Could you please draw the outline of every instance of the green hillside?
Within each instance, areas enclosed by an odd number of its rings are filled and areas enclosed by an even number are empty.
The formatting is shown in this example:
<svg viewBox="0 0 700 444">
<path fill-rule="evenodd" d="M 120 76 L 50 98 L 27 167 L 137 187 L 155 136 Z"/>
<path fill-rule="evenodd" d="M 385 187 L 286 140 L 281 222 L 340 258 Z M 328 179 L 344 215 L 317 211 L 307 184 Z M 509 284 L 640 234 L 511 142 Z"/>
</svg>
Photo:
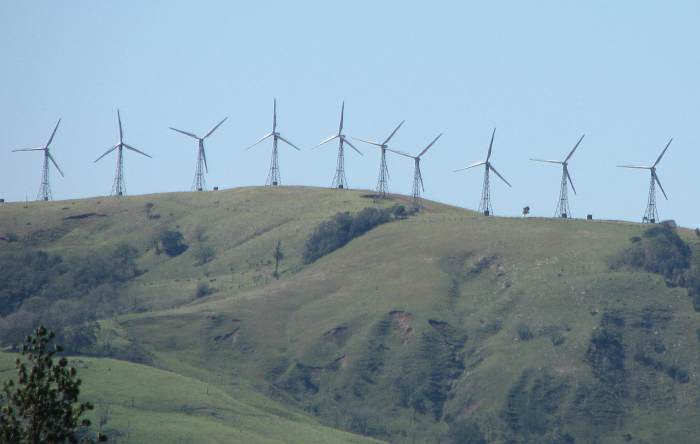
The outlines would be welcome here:
<svg viewBox="0 0 700 444">
<path fill-rule="evenodd" d="M 641 443 L 691 441 L 699 432 L 700 314 L 696 313 L 684 281 L 628 267 L 611 268 L 611 261 L 648 227 L 619 222 L 482 217 L 472 212 L 428 201 L 422 212 L 378 226 L 311 264 L 302 263 L 303 246 L 317 225 L 344 210 L 354 214 L 366 207 L 408 204 L 401 196 L 377 205 L 366 192 L 288 187 L 239 189 L 204 193 L 180 193 L 0 206 L 0 251 L 39 250 L 68 259 L 74 256 L 91 263 L 125 242 L 136 250 L 138 271 L 109 286 L 99 279 L 83 286 L 84 299 L 100 313 L 95 341 L 77 350 L 98 357 L 86 358 L 85 396 L 115 405 L 111 427 L 134 442 L 348 442 L 363 442 L 359 434 L 390 442 Z M 188 249 L 173 258 L 164 252 L 163 230 L 180 231 Z M 273 249 L 279 240 L 285 253 L 275 280 Z M 694 253 L 698 238 L 689 230 L 678 231 Z M 27 307 L 45 307 L 50 296 L 26 302 Z M 5 330 L 20 316 L 6 313 Z"/>
</svg>

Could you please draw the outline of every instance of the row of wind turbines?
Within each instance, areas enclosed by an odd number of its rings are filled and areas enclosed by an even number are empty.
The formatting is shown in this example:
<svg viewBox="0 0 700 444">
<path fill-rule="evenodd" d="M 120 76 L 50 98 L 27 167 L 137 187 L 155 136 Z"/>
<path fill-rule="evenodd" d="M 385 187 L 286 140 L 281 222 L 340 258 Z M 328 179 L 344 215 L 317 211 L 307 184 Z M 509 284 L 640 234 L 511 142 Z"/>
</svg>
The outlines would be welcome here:
<svg viewBox="0 0 700 444">
<path fill-rule="evenodd" d="M 415 162 L 412 194 L 414 206 L 421 207 L 421 196 L 425 189 L 420 163 L 422 158 L 443 134 L 438 135 L 416 155 L 390 148 L 389 143 L 405 121 L 401 121 L 383 142 L 356 138 L 352 139 L 380 148 L 380 164 L 376 189 L 377 197 L 386 198 L 389 194 L 388 184 L 389 176 L 387 161 L 387 151 L 411 159 Z M 479 211 L 486 216 L 492 215 L 491 190 L 490 173 L 494 174 L 508 186 L 513 187 L 501 173 L 497 171 L 491 160 L 496 129 L 494 127 L 485 159 L 453 171 L 457 172 L 484 166 L 484 176 Z M 529 160 L 561 165 L 562 173 L 555 217 L 570 218 L 571 214 L 568 202 L 568 192 L 569 186 L 576 195 L 576 190 L 568 168 L 569 162 L 586 135 L 582 135 L 566 157 L 562 160 L 541 159 L 535 158 Z M 300 148 L 281 135 L 277 128 L 277 110 L 276 98 L 273 102 L 273 114 L 272 131 L 245 149 L 248 150 L 268 139 L 272 139 L 272 154 L 266 182 L 266 186 L 281 186 L 278 148 L 280 141 L 301 152 Z M 335 173 L 331 187 L 339 189 L 347 189 L 344 161 L 345 144 L 362 156 L 361 151 L 353 145 L 343 131 L 344 119 L 344 101 L 341 106 L 340 121 L 337 133 L 331 135 L 312 148 L 316 148 L 338 139 L 338 150 Z M 111 195 L 116 196 L 126 196 L 126 189 L 124 175 L 124 148 L 150 158 L 150 155 L 124 142 L 124 134 L 120 112 L 117 110 L 119 133 L 119 142 L 101 155 L 93 162 L 98 162 L 113 151 L 117 150 L 117 165 Z M 668 198 L 659 179 L 656 169 L 672 142 L 672 137 L 652 165 L 617 165 L 623 168 L 648 170 L 650 174 L 650 182 L 645 213 L 642 222 L 654 223 L 659 220 L 656 204 L 656 185 L 658 185 L 666 199 Z M 206 176 L 208 168 L 204 141 L 214 133 L 228 118 L 224 118 L 202 136 L 172 127 L 171 130 L 195 139 L 197 143 L 197 159 L 192 191 L 206 191 Z M 44 155 L 41 182 L 37 200 L 48 200 L 52 199 L 50 183 L 50 164 L 53 164 L 59 173 L 65 176 L 51 153 L 50 146 L 61 122 L 59 118 L 46 144 L 41 147 L 17 149 L 12 151 L 42 151 Z"/>
</svg>

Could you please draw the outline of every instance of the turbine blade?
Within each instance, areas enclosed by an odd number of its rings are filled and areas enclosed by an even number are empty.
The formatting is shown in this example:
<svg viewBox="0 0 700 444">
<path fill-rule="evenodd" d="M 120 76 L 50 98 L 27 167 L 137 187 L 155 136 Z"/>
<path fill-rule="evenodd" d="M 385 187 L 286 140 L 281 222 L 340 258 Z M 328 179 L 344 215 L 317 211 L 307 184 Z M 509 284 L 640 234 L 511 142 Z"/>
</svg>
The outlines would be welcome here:
<svg viewBox="0 0 700 444">
<path fill-rule="evenodd" d="M 429 150 L 433 145 L 442 135 L 442 133 L 440 133 L 432 142 L 419 153 L 416 157 L 420 157 L 419 158 Z"/>
<path fill-rule="evenodd" d="M 456 170 L 452 171 L 455 172 L 466 170 L 469 169 L 486 164 L 486 161 L 481 161 Z"/>
<path fill-rule="evenodd" d="M 148 154 L 133 147 L 129 145 L 125 144 L 122 145 L 128 149 L 143 155 L 147 157 L 152 158 L 152 156 L 148 155 Z"/>
<path fill-rule="evenodd" d="M 278 138 L 292 147 L 298 150 L 299 151 L 301 151 L 301 149 L 296 146 L 286 139 L 279 135 L 276 137 Z"/>
<path fill-rule="evenodd" d="M 388 151 L 390 151 L 396 154 L 397 154 L 410 158 L 414 158 L 414 156 L 412 156 L 409 154 L 401 151 L 388 148 L 385 149 Z"/>
<path fill-rule="evenodd" d="M 380 147 L 384 146 L 380 143 L 376 142 L 353 137 L 353 139 L 358 141 L 373 145 L 378 146 L 376 147 Z"/>
<path fill-rule="evenodd" d="M 492 137 L 490 142 L 486 160 L 489 161 L 492 153 L 492 150 L 495 134 L 496 129 L 495 127 L 492 133 Z"/>
<path fill-rule="evenodd" d="M 65 178 L 64 174 L 60 168 L 55 160 L 47 150 L 47 153 L 46 153 L 48 157 L 54 165 L 63 178 L 64 176 Z"/>
<path fill-rule="evenodd" d="M 206 139 L 208 137 L 215 131 L 226 121 L 228 117 L 226 117 L 216 125 L 208 132 L 202 137 L 202 139 Z"/>
<path fill-rule="evenodd" d="M 340 137 L 338 134 L 336 134 L 325 139 L 321 142 L 312 148 L 313 149 L 317 148 L 323 145 L 328 142 Z"/>
<path fill-rule="evenodd" d="M 273 133 L 268 133 L 268 134 L 264 136 L 257 141 L 253 144 L 246 148 L 245 150 L 248 150 L 252 148 L 273 135 Z"/>
<path fill-rule="evenodd" d="M 363 153 L 356 148 L 346 137 L 341 135 L 340 138 L 343 143 L 346 143 L 354 150 L 363 157 Z"/>
<path fill-rule="evenodd" d="M 202 142 L 200 147 L 205 168 L 206 173 L 208 173 L 208 166 L 206 157 L 206 153 L 204 147 L 203 142 Z"/>
<path fill-rule="evenodd" d="M 548 160 L 544 159 L 530 158 L 531 161 L 545 162 L 550 163 L 559 164 L 563 164 L 564 162 L 556 160 Z"/>
<path fill-rule="evenodd" d="M 396 133 L 400 127 L 404 124 L 405 120 L 404 120 L 399 123 L 399 124 L 389 136 L 383 143 L 382 145 L 386 145 L 389 141 Z"/>
<path fill-rule="evenodd" d="M 673 140 L 673 138 L 671 138 L 659 156 L 656 161 L 653 165 L 655 167 L 658 165 L 668 148 L 671 143 Z"/>
<path fill-rule="evenodd" d="M 29 151 L 43 151 L 46 149 L 43 147 L 39 148 L 32 148 L 16 149 L 12 150 L 12 152 Z"/>
<path fill-rule="evenodd" d="M 667 201 L 668 199 L 668 198 L 664 189 L 663 186 L 662 186 L 657 174 L 655 173 L 653 173 L 654 178 L 656 182 L 660 188 Z"/>
<path fill-rule="evenodd" d="M 577 194 L 576 191 L 575 187 L 573 183 L 572 179 L 568 170 L 568 168 L 564 167 L 564 171 L 567 178 L 574 192 L 574 194 Z"/>
<path fill-rule="evenodd" d="M 276 132 L 276 125 L 277 121 L 276 112 L 276 98 L 274 98 L 273 101 L 273 133 Z"/>
<path fill-rule="evenodd" d="M 199 139 L 199 137 L 192 133 L 178 129 L 177 129 L 173 127 L 169 127 L 169 129 L 191 137 L 197 139 Z"/>
<path fill-rule="evenodd" d="M 344 118 L 344 99 L 341 106 L 341 114 L 339 128 L 338 134 L 342 134 Z"/>
<path fill-rule="evenodd" d="M 488 168 L 489 168 L 502 180 L 510 187 L 512 187 L 513 186 L 489 163 L 487 164 Z"/>
<path fill-rule="evenodd" d="M 48 148 L 52 142 L 53 139 L 61 122 L 61 118 L 59 118 L 57 123 L 45 147 Z"/>
<path fill-rule="evenodd" d="M 420 167 L 420 159 L 418 158 L 416 158 L 416 166 L 421 186 L 422 191 L 424 192 L 425 190 L 423 181 L 422 174 Z"/>
<path fill-rule="evenodd" d="M 121 119 L 119 110 L 117 110 L 118 118 L 119 132 L 120 140 L 120 144 L 123 140 L 123 132 Z"/>
<path fill-rule="evenodd" d="M 585 134 L 584 133 L 575 145 L 569 154 L 565 159 L 564 162 L 566 162 L 571 158 L 574 153 L 585 136 Z"/>
<path fill-rule="evenodd" d="M 642 169 L 646 169 L 648 170 L 652 168 L 653 167 L 647 166 L 643 166 L 625 165 L 617 165 L 617 167 L 623 168 Z"/>
<path fill-rule="evenodd" d="M 119 147 L 122 144 L 118 144 L 111 148 L 109 149 L 94 161 L 95 163 Z"/>
</svg>

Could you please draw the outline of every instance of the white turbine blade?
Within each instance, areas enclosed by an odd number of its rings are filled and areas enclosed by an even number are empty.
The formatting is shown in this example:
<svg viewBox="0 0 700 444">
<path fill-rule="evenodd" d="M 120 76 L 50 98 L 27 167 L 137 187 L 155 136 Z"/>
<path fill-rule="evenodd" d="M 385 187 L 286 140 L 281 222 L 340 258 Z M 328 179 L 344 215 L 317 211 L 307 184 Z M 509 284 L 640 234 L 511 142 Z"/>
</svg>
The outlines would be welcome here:
<svg viewBox="0 0 700 444">
<path fill-rule="evenodd" d="M 361 142 L 377 146 L 377 147 L 381 147 L 384 146 L 380 143 L 376 142 L 353 137 L 353 139 Z"/>
<path fill-rule="evenodd" d="M 152 156 L 148 155 L 148 154 L 133 147 L 129 145 L 125 144 L 122 145 L 128 149 L 143 155 L 147 157 L 152 158 Z"/>
<path fill-rule="evenodd" d="M 564 162 L 566 162 L 571 158 L 574 153 L 585 136 L 585 134 L 584 133 L 575 145 L 569 154 L 565 159 Z"/>
<path fill-rule="evenodd" d="M 655 168 L 661 160 L 667 150 L 669 146 L 673 140 L 673 138 L 671 138 L 653 165 Z"/>
<path fill-rule="evenodd" d="M 119 110 L 117 110 L 118 118 L 119 131 L 120 139 L 120 144 L 123 140 L 123 132 L 121 119 Z"/>
<path fill-rule="evenodd" d="M 43 151 L 46 149 L 43 147 L 39 148 L 30 148 L 16 149 L 12 150 L 12 152 L 29 151 Z"/>
<path fill-rule="evenodd" d="M 492 150 L 495 134 L 496 129 L 495 127 L 492 133 L 492 137 L 490 142 L 486 160 L 489 161 L 492 153 Z"/>
<path fill-rule="evenodd" d="M 245 150 L 248 150 L 252 148 L 273 135 L 273 133 L 268 133 L 268 134 L 264 136 L 257 141 L 253 144 L 246 148 Z"/>
<path fill-rule="evenodd" d="M 95 163 L 116 149 L 120 147 L 120 144 L 118 144 L 111 148 L 109 149 L 94 161 Z"/>
<path fill-rule="evenodd" d="M 276 98 L 274 98 L 273 101 L 273 133 L 276 132 L 276 125 L 277 121 L 276 112 Z"/>
<path fill-rule="evenodd" d="M 486 164 L 486 161 L 481 161 L 467 166 L 466 167 L 455 170 L 452 172 L 456 172 L 465 170 L 469 169 Z"/>
<path fill-rule="evenodd" d="M 178 129 L 171 127 L 169 127 L 169 129 L 191 137 L 197 139 L 199 139 L 199 137 L 192 133 L 188 132 Z"/>
<path fill-rule="evenodd" d="M 668 198 L 664 189 L 663 186 L 662 186 L 657 174 L 653 172 L 653 176 L 656 182 L 660 188 L 667 201 L 668 199 Z"/>
<path fill-rule="evenodd" d="M 340 136 L 341 141 L 344 143 L 346 143 L 354 150 L 363 157 L 363 153 L 356 148 L 345 136 Z"/>
<path fill-rule="evenodd" d="M 61 175 L 63 177 L 65 177 L 62 171 L 55 160 L 47 150 L 47 155 L 58 171 Z"/>
<path fill-rule="evenodd" d="M 208 166 L 206 157 L 206 153 L 203 144 L 201 148 L 202 153 L 202 157 L 204 162 L 205 168 L 205 170 L 208 174 Z"/>
<path fill-rule="evenodd" d="M 389 136 L 383 143 L 382 145 L 386 145 L 389 141 L 396 133 L 400 127 L 404 124 L 405 120 L 404 120 L 399 123 L 399 124 Z"/>
<path fill-rule="evenodd" d="M 425 190 L 422 175 L 422 173 L 420 169 L 420 159 L 418 158 L 416 158 L 416 167 L 422 190 L 424 192 Z"/>
<path fill-rule="evenodd" d="M 208 132 L 202 137 L 202 139 L 206 139 L 208 137 L 215 131 L 226 121 L 228 117 L 226 117 L 216 125 Z"/>
<path fill-rule="evenodd" d="M 575 187 L 573 183 L 572 179 L 568 170 L 569 169 L 565 167 L 564 170 L 566 176 L 571 186 L 574 193 L 575 194 L 577 194 L 576 191 Z"/>
<path fill-rule="evenodd" d="M 489 168 L 502 180 L 510 187 L 512 187 L 512 185 L 495 169 L 489 162 L 487 166 Z"/>
<path fill-rule="evenodd" d="M 388 151 L 390 151 L 396 154 L 397 154 L 410 158 L 414 158 L 414 156 L 412 156 L 409 154 L 401 151 L 388 148 L 385 149 Z"/>
<path fill-rule="evenodd" d="M 61 118 L 59 118 L 57 123 L 48 141 L 45 146 L 47 148 L 49 147 L 52 142 L 53 139 L 61 122 Z"/>
<path fill-rule="evenodd" d="M 344 118 L 344 102 L 343 100 L 341 107 L 341 114 L 339 128 L 338 134 L 342 134 Z"/>
<path fill-rule="evenodd" d="M 434 140 L 419 153 L 416 157 L 420 157 L 428 151 L 433 145 L 442 135 L 442 133 L 440 133 Z"/>
<path fill-rule="evenodd" d="M 528 160 L 534 161 L 551 163 L 558 164 L 563 164 L 564 162 L 556 160 L 549 160 L 543 159 L 531 158 Z"/>
<path fill-rule="evenodd" d="M 648 170 L 652 168 L 653 167 L 647 166 L 643 166 L 625 165 L 617 165 L 617 167 L 623 168 L 640 169 L 644 169 Z"/>
<path fill-rule="evenodd" d="M 283 136 L 278 135 L 277 138 L 278 138 L 292 147 L 298 150 L 299 151 L 301 151 L 301 149 L 296 146 L 289 141 L 282 137 Z"/>
<path fill-rule="evenodd" d="M 321 142 L 312 148 L 313 149 L 317 148 L 323 145 L 328 142 L 340 137 L 340 135 L 336 134 L 325 139 Z"/>
</svg>

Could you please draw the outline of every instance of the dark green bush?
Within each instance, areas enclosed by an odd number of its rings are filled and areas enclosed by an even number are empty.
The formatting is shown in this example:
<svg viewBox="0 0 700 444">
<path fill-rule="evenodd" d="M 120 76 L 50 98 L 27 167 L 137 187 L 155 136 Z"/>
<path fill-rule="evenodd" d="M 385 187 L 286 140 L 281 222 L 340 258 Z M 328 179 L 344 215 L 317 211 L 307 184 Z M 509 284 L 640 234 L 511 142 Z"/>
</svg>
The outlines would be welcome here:
<svg viewBox="0 0 700 444">
<path fill-rule="evenodd" d="M 184 241 L 184 237 L 180 231 L 174 230 L 165 230 L 159 234 L 156 240 L 159 250 L 163 251 L 170 257 L 174 257 L 183 253 L 187 250 L 188 246 Z"/>
<path fill-rule="evenodd" d="M 347 212 L 336 214 L 332 219 L 320 223 L 306 241 L 302 258 L 304 263 L 308 264 L 333 251 L 344 246 L 351 240 L 380 225 L 395 219 L 402 219 L 406 217 L 407 213 L 404 206 L 399 205 L 390 208 L 382 209 L 371 207 L 366 208 L 354 215 Z"/>
</svg>

